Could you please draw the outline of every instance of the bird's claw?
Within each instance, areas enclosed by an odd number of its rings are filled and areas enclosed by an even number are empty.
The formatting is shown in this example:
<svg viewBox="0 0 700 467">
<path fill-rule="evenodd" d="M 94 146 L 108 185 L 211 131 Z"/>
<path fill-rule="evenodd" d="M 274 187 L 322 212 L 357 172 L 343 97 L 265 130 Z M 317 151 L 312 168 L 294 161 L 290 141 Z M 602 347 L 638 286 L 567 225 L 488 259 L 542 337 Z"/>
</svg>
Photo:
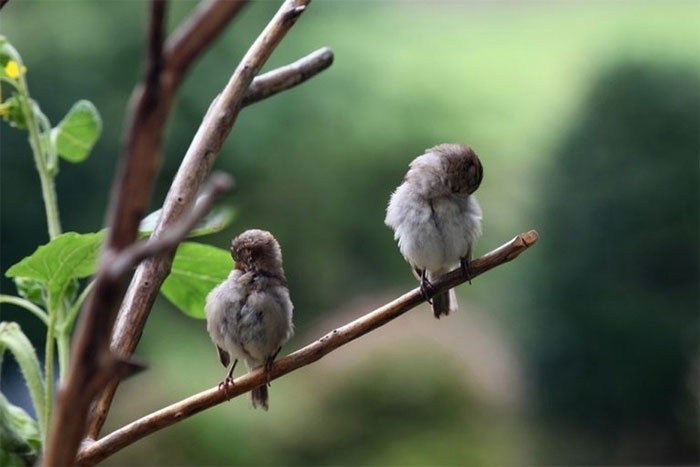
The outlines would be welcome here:
<svg viewBox="0 0 700 467">
<path fill-rule="evenodd" d="M 274 358 L 275 357 L 267 358 L 264 366 L 264 370 L 266 374 L 267 381 L 266 381 L 268 386 L 270 386 L 270 383 L 271 373 L 274 363 Z"/>
<path fill-rule="evenodd" d="M 432 301 L 430 298 L 430 296 L 434 291 L 433 285 L 431 284 L 427 278 L 423 277 L 421 280 L 420 289 L 422 294 L 424 298 L 428 303 L 432 305 Z"/>
<path fill-rule="evenodd" d="M 472 272 L 471 270 L 470 263 L 471 263 L 469 259 L 465 257 L 460 259 L 460 263 L 463 275 L 467 276 L 467 282 L 471 285 Z"/>
<path fill-rule="evenodd" d="M 231 398 L 228 391 L 229 385 L 233 386 L 233 378 L 229 376 L 217 385 L 219 390 L 224 390 L 226 396 L 227 402 Z"/>
</svg>

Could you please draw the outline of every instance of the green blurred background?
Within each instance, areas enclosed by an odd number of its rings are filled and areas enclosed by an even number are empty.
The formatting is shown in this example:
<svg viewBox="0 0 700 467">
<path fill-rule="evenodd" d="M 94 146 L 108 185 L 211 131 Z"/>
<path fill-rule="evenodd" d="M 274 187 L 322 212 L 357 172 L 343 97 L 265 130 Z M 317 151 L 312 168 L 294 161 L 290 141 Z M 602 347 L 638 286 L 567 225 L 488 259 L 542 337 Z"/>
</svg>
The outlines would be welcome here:
<svg viewBox="0 0 700 467">
<path fill-rule="evenodd" d="M 242 397 L 160 432 L 116 454 L 106 464 L 391 465 L 698 464 L 698 298 L 700 5 L 696 2 L 527 2 L 315 1 L 273 55 L 266 69 L 285 64 L 319 47 L 329 45 L 337 55 L 333 67 L 306 84 L 243 110 L 215 166 L 235 175 L 238 185 L 230 199 L 239 212 L 231 227 L 203 240 L 223 248 L 240 231 L 253 227 L 270 229 L 281 243 L 295 311 L 296 336 L 283 351 L 288 352 L 416 285 L 383 220 L 386 203 L 412 158 L 437 142 L 465 142 L 477 149 L 486 171 L 478 196 L 484 211 L 484 234 L 475 254 L 486 253 L 521 232 L 536 227 L 541 241 L 519 259 L 459 288 L 461 312 L 438 322 L 424 306 L 313 364 L 272 384 L 270 412 L 253 411 Z M 92 99 L 104 117 L 104 132 L 89 160 L 80 166 L 63 163 L 57 183 L 64 230 L 84 232 L 100 230 L 118 150 L 125 104 L 140 70 L 147 5 L 139 1 L 11 1 L 0 14 L 0 29 L 19 50 L 27 66 L 30 91 L 54 124 L 78 98 Z M 215 384 L 224 376 L 202 322 L 187 318 L 162 299 L 154 307 L 137 353 L 149 362 L 149 370 L 121 385 L 105 431 Z M 279 5 L 276 1 L 252 1 L 187 77 L 170 118 L 162 167 L 151 207 L 158 208 L 208 104 L 226 81 L 242 54 Z M 47 239 L 40 188 L 24 133 L 0 126 L 2 272 Z M 33 317 L 3 304 L 1 319 L 18 321 L 40 349 L 44 331 Z M 21 377 L 6 363 L 2 389 L 14 403 L 29 405 Z M 172 29 L 196 6 L 192 1 L 171 2 L 168 21 Z M 2 278 L 2 293 L 15 293 L 13 284 Z"/>
</svg>

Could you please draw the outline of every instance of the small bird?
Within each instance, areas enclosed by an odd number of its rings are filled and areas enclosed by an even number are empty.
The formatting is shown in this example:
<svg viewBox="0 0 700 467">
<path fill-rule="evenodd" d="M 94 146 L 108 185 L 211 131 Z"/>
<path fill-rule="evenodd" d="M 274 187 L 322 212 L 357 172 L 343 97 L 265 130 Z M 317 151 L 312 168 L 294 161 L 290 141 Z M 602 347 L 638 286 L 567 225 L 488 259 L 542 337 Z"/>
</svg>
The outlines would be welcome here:
<svg viewBox="0 0 700 467">
<path fill-rule="evenodd" d="M 268 373 L 282 346 L 293 334 L 292 312 L 293 308 L 282 263 L 282 256 L 280 246 L 272 234 L 266 231 L 254 229 L 245 231 L 233 240 L 230 249 L 235 265 L 228 278 L 209 293 L 205 306 L 208 333 L 216 347 L 220 361 L 226 367 L 233 361 L 225 379 L 219 384 L 224 390 L 233 382 L 232 377 L 237 361 L 242 358 L 250 370 L 263 366 Z M 267 384 L 251 390 L 252 406 L 268 410 L 268 395 Z"/>
<path fill-rule="evenodd" d="M 421 282 L 421 290 L 427 299 L 432 286 L 430 281 L 460 264 L 466 274 L 470 275 L 469 265 L 472 257 L 472 250 L 481 233 L 482 211 L 473 194 L 480 185 L 483 175 L 482 165 L 477 155 L 469 146 L 461 144 L 440 144 L 427 150 L 412 161 L 402 184 L 393 192 L 388 205 L 385 223 L 393 229 L 401 252 Z M 458 309 L 454 289 L 433 296 L 432 307 L 436 319 Z"/>
</svg>

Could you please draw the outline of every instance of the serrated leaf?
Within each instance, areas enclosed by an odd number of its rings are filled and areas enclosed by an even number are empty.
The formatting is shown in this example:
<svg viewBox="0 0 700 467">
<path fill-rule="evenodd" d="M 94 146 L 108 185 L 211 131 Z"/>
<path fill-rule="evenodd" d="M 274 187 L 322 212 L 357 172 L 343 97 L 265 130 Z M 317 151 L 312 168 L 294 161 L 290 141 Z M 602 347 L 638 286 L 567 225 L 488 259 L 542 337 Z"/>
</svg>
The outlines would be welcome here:
<svg viewBox="0 0 700 467">
<path fill-rule="evenodd" d="M 213 288 L 225 280 L 233 267 L 233 262 L 230 253 L 226 250 L 203 244 L 190 242 L 184 242 L 179 246 L 175 256 L 170 274 L 161 287 L 161 291 L 166 298 L 184 313 L 192 317 L 201 319 L 205 319 L 204 306 L 206 297 Z"/>
<path fill-rule="evenodd" d="M 74 104 L 62 121 L 51 131 L 51 138 L 59 155 L 69 161 L 75 163 L 80 162 L 86 159 L 100 135 L 102 127 L 102 122 L 99 113 L 94 105 L 90 101 L 82 100 Z"/>
<path fill-rule="evenodd" d="M 54 310 L 71 284 L 72 279 L 87 277 L 95 272 L 100 245 L 104 237 L 104 231 L 96 233 L 82 234 L 71 232 L 60 235 L 47 244 L 39 247 L 34 253 L 14 265 L 6 272 L 6 276 L 11 278 L 21 277 L 42 281 L 48 292 L 49 309 Z"/>
<path fill-rule="evenodd" d="M 39 420 L 43 420 L 45 407 L 44 406 L 44 395 L 45 389 L 39 364 L 34 348 L 17 323 L 11 322 L 0 322 L 0 359 L 6 350 L 9 350 L 13 355 L 19 366 L 26 383 Z"/>
<path fill-rule="evenodd" d="M 196 237 L 218 232 L 227 227 L 233 221 L 235 214 L 235 208 L 228 206 L 217 206 L 212 209 L 195 227 L 187 236 L 189 238 Z M 154 230 L 163 209 L 160 209 L 151 213 L 141 221 L 139 228 L 139 233 L 143 235 L 148 235 Z"/>
</svg>

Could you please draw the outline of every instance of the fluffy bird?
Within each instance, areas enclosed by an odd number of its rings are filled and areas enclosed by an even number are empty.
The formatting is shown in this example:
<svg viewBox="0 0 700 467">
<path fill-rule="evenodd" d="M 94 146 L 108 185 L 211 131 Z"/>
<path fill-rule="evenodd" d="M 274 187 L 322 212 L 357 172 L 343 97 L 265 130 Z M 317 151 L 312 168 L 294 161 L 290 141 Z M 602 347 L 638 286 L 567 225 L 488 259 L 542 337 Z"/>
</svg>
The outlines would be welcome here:
<svg viewBox="0 0 700 467">
<path fill-rule="evenodd" d="M 282 263 L 281 249 L 273 235 L 264 230 L 247 230 L 232 241 L 230 250 L 236 265 L 226 280 L 211 291 L 207 298 L 205 308 L 208 332 L 217 349 L 220 361 L 226 367 L 232 365 L 221 385 L 225 390 L 228 384 L 232 384 L 232 375 L 238 359 L 243 359 L 250 370 L 264 366 L 266 371 L 270 371 L 274 360 L 283 345 L 293 334 L 292 312 L 293 308 Z M 252 406 L 268 410 L 268 390 L 266 384 L 251 390 Z"/>
<path fill-rule="evenodd" d="M 430 280 L 443 274 L 460 264 L 468 275 L 472 250 L 481 233 L 482 210 L 473 194 L 478 188 L 483 178 L 482 165 L 477 155 L 469 146 L 461 144 L 440 144 L 427 150 L 412 161 L 402 183 L 393 193 L 388 205 L 385 223 L 393 229 L 401 252 L 421 282 L 421 290 L 427 298 L 432 286 Z M 458 309 L 455 293 L 451 290 L 433 296 L 432 307 L 436 319 Z"/>
</svg>

